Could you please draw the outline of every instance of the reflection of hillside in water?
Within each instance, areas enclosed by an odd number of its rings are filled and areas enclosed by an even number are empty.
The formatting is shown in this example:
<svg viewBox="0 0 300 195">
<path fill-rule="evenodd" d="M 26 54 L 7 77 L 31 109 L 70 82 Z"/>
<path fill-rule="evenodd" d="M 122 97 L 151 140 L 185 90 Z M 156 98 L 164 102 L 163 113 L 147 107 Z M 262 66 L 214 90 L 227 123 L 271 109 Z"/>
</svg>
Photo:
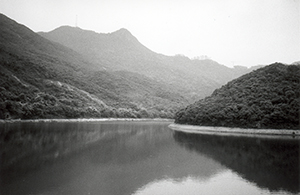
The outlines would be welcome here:
<svg viewBox="0 0 300 195">
<path fill-rule="evenodd" d="M 173 181 L 180 182 L 190 177 L 196 178 L 200 181 L 205 181 L 217 174 L 224 171 L 224 167 L 210 158 L 185 149 L 181 147 L 174 141 L 171 130 L 167 128 L 168 123 L 126 122 L 76 124 L 57 124 L 48 128 L 58 130 L 48 134 L 52 137 L 61 131 L 64 131 L 63 135 L 83 134 L 83 138 L 90 137 L 97 140 L 86 147 L 77 149 L 73 147 L 75 142 L 65 142 L 62 146 L 59 141 L 54 144 L 60 146 L 58 151 L 64 151 L 67 149 L 71 151 L 68 155 L 59 155 L 56 157 L 52 156 L 52 160 L 47 160 L 47 164 L 42 160 L 38 160 L 40 155 L 44 156 L 42 152 L 36 153 L 30 156 L 37 162 L 27 159 L 23 159 L 18 166 L 16 165 L 7 170 L 0 172 L 0 191 L 4 194 L 18 195 L 37 194 L 65 194 L 66 190 L 70 194 L 98 194 L 119 195 L 132 194 L 138 189 L 152 182 L 170 178 Z M 46 131 L 48 129 L 41 124 L 36 125 Z M 65 136 L 56 136 L 58 140 L 63 140 Z M 42 150 L 48 155 L 48 150 Z"/>
<path fill-rule="evenodd" d="M 175 132 L 174 135 L 175 140 L 182 146 L 191 150 L 210 157 L 231 169 L 249 181 L 255 183 L 262 188 L 267 188 L 271 191 L 277 191 L 281 190 L 293 192 L 300 192 L 300 174 L 299 170 L 300 166 L 299 162 L 300 158 L 299 153 L 300 145 L 300 141 L 295 139 L 285 140 L 238 137 L 190 134 L 179 132 Z"/>
</svg>

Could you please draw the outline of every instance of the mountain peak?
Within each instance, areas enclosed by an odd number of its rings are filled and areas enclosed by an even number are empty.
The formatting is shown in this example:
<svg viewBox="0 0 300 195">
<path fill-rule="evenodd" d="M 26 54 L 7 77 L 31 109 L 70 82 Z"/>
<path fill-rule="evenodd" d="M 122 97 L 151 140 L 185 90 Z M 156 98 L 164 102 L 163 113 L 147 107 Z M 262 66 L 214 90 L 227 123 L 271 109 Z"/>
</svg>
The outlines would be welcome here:
<svg viewBox="0 0 300 195">
<path fill-rule="evenodd" d="M 114 32 L 125 33 L 130 33 L 129 30 L 126 29 L 126 28 L 122 28 Z"/>
<path fill-rule="evenodd" d="M 112 33 L 114 34 L 128 34 L 132 35 L 129 30 L 126 29 L 126 28 L 122 28 L 114 32 Z"/>
<path fill-rule="evenodd" d="M 89 32 L 96 33 L 96 32 L 88 30 L 84 30 L 79 27 L 75 27 L 66 25 L 62 26 L 61 26 L 49 32 L 52 33 L 60 33 L 58 34 L 63 33 L 71 34 L 78 33 L 82 33 Z"/>
<path fill-rule="evenodd" d="M 111 34 L 111 35 L 121 38 L 131 41 L 132 40 L 136 40 L 136 39 L 130 32 L 130 31 L 124 28 L 122 28 L 112 33 Z"/>
</svg>

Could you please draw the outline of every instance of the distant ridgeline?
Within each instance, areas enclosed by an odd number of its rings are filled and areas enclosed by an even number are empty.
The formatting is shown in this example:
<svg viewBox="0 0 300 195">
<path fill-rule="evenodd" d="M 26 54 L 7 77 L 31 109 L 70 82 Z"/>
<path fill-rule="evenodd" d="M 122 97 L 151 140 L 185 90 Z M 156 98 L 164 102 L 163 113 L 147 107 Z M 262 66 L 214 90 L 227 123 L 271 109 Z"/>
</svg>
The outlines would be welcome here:
<svg viewBox="0 0 300 195">
<path fill-rule="evenodd" d="M 186 124 L 206 126 L 220 126 L 231 127 L 254 128 L 295 129 L 300 129 L 299 124 L 299 116 L 300 100 L 299 96 L 300 86 L 299 82 L 300 72 L 300 65 L 284 65 L 279 63 L 275 63 L 259 69 L 238 78 L 230 82 L 218 89 L 214 91 L 212 95 L 194 103 L 176 113 L 175 122 L 181 124 Z"/>
</svg>

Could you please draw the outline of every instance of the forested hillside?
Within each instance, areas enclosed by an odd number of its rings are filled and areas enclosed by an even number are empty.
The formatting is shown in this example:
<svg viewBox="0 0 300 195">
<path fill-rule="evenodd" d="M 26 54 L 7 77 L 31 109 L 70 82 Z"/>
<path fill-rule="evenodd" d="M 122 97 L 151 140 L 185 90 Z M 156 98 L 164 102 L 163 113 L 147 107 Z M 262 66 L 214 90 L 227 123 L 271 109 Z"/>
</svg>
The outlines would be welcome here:
<svg viewBox="0 0 300 195">
<path fill-rule="evenodd" d="M 0 14 L 0 112 L 0 119 L 13 118 L 29 119 L 36 118 L 70 118 L 93 117 L 172 117 L 176 110 L 187 102 L 185 98 L 169 86 L 160 83 L 143 75 L 126 71 L 107 71 L 98 69 L 99 64 L 95 64 L 91 62 L 86 58 L 73 50 L 54 42 L 48 40 L 35 33 L 26 27 Z"/>
<path fill-rule="evenodd" d="M 176 113 L 176 123 L 209 126 L 241 127 L 244 128 L 271 128 L 278 129 L 282 128 L 291 129 L 300 129 L 299 122 L 300 96 L 299 98 L 300 90 L 300 65 L 284 65 L 279 63 L 275 63 L 263 68 L 261 68 L 232 81 L 218 89 L 214 91 L 212 95 L 194 103 Z"/>
</svg>

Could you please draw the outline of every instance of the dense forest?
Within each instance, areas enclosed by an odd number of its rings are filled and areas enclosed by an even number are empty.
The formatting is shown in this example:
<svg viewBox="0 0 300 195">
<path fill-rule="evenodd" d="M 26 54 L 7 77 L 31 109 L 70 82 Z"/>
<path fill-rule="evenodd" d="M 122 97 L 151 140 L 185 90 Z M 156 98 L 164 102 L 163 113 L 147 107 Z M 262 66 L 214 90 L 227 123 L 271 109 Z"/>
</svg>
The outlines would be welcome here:
<svg viewBox="0 0 300 195">
<path fill-rule="evenodd" d="M 111 83 L 98 78 L 99 75 L 111 77 L 111 75 L 105 72 L 101 72 L 95 73 L 95 76 L 90 78 L 82 77 L 82 81 L 78 84 L 81 86 L 76 87 L 70 83 L 76 82 L 76 79 L 71 78 L 65 82 L 55 80 L 40 78 L 32 78 L 28 77 L 26 80 L 16 76 L 0 65 L 0 119 L 31 119 L 54 118 L 97 118 L 108 117 L 131 118 L 153 118 L 157 117 L 164 118 L 172 118 L 174 114 L 184 101 L 184 99 L 178 95 L 167 91 L 157 90 L 152 89 L 158 86 L 151 82 L 139 82 L 142 84 L 151 86 L 151 88 L 147 86 L 141 88 L 132 81 L 125 80 L 126 76 L 121 75 L 129 73 L 116 73 L 113 79 L 118 80 L 120 82 Z M 127 96 L 120 94 L 120 91 L 126 91 L 129 93 L 136 88 L 136 97 L 128 98 L 130 94 Z M 173 103 L 178 106 L 168 107 L 171 98 Z M 86 83 L 90 80 L 96 80 L 95 83 Z M 147 92 L 150 88 L 154 91 Z M 140 103 L 131 102 L 134 100 Z M 153 104 L 152 108 L 148 107 Z M 130 90 L 127 89 L 130 85 Z"/>
<path fill-rule="evenodd" d="M 181 124 L 186 124 L 208 126 L 240 127 L 244 128 L 267 128 L 280 129 L 284 128 L 289 129 L 299 129 L 299 119 L 300 99 L 299 95 L 300 87 L 299 79 L 300 71 L 300 65 L 284 65 L 280 63 L 275 63 L 268 66 L 261 68 L 232 81 L 218 89 L 214 91 L 212 95 L 194 103 L 176 113 L 175 122 Z"/>
</svg>

